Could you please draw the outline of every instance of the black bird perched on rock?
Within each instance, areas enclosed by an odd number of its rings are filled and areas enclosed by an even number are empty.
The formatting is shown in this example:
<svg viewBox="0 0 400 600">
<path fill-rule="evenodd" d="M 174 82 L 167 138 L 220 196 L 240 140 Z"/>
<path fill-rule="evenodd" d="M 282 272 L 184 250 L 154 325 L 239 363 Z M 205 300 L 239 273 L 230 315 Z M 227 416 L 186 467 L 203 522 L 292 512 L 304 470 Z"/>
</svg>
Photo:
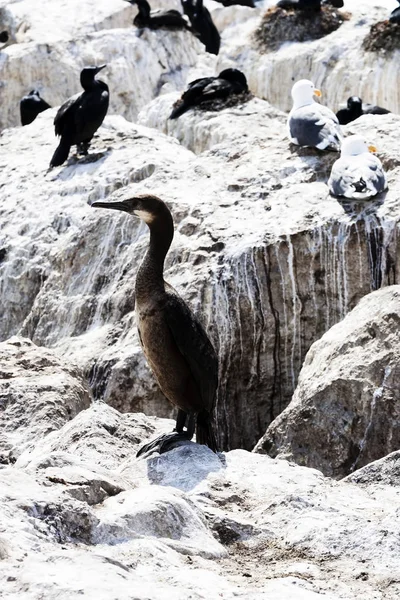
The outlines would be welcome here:
<svg viewBox="0 0 400 600">
<path fill-rule="evenodd" d="M 95 133 L 102 123 L 106 115 L 109 104 L 109 88 L 105 82 L 95 79 L 96 74 L 107 65 L 85 67 L 81 72 L 80 77 L 81 86 L 85 89 L 83 93 L 73 96 L 62 105 L 58 111 L 54 120 L 55 133 L 62 138 L 50 162 L 50 167 L 59 166 L 67 159 L 71 146 L 76 145 L 83 154 L 87 154 L 90 143 Z"/>
<path fill-rule="evenodd" d="M 157 29 L 164 28 L 178 30 L 186 29 L 190 31 L 190 26 L 181 13 L 177 10 L 172 9 L 168 10 L 151 10 L 150 4 L 145 0 L 125 0 L 134 6 L 135 3 L 138 7 L 138 12 L 133 21 L 134 25 L 139 28 L 147 28 L 155 30 Z"/>
<path fill-rule="evenodd" d="M 219 3 L 221 3 L 224 7 L 236 5 L 247 6 L 252 8 L 256 7 L 253 0 L 215 0 Z"/>
<path fill-rule="evenodd" d="M 212 53 L 218 55 L 220 47 L 220 35 L 215 25 L 207 8 L 204 7 L 203 0 L 181 0 L 181 4 L 185 15 L 189 18 L 192 28 L 192 30 L 201 42 L 205 45 L 205 49 L 208 53 Z"/>
<path fill-rule="evenodd" d="M 172 405 L 179 408 L 174 433 L 164 435 L 143 447 L 138 455 L 158 446 L 160 453 L 168 450 L 170 445 L 176 441 L 192 439 L 196 423 L 197 442 L 208 446 L 216 452 L 216 441 L 212 426 L 218 377 L 218 360 L 214 349 L 205 331 L 188 306 L 172 287 L 163 280 L 164 261 L 171 244 L 174 233 L 173 221 L 170 211 L 163 201 L 153 195 L 139 195 L 132 198 L 112 203 L 96 201 L 91 206 L 120 210 L 142 219 L 150 228 L 150 244 L 137 273 L 135 288 L 135 302 L 139 336 L 144 353 L 163 393 Z"/>
<path fill-rule="evenodd" d="M 395 23 L 400 24 L 400 6 L 399 6 L 391 12 L 391 14 L 389 20 L 391 23 Z M 400 0 L 398 0 L 398 1 L 400 5 Z"/>
<path fill-rule="evenodd" d="M 6 43 L 9 39 L 9 35 L 7 30 L 0 32 L 0 43 Z"/>
<path fill-rule="evenodd" d="M 344 125 L 349 123 L 358 118 L 364 114 L 387 114 L 391 112 L 384 108 L 370 104 L 366 104 L 362 103 L 361 97 L 353 96 L 348 98 L 347 103 L 347 108 L 339 110 L 336 114 L 340 124 Z"/>
<path fill-rule="evenodd" d="M 281 8 L 288 9 L 292 9 L 299 10 L 307 12 L 307 11 L 318 12 L 321 10 L 321 0 L 280 0 L 276 6 Z M 328 4 L 336 8 L 340 8 L 344 6 L 343 0 L 325 0 L 322 4 Z"/>
<path fill-rule="evenodd" d="M 45 100 L 41 98 L 38 90 L 35 89 L 30 91 L 28 95 L 26 95 L 21 99 L 20 104 L 20 110 L 21 124 L 24 126 L 29 124 L 33 122 L 36 118 L 38 114 L 46 110 L 51 107 Z"/>
<path fill-rule="evenodd" d="M 195 80 L 190 83 L 187 90 L 183 93 L 179 105 L 174 108 L 169 118 L 174 119 L 180 116 L 192 107 L 211 100 L 220 99 L 224 99 L 233 94 L 237 94 L 248 91 L 247 81 L 245 76 L 240 70 L 233 68 L 224 69 L 217 77 L 208 77 Z"/>
</svg>

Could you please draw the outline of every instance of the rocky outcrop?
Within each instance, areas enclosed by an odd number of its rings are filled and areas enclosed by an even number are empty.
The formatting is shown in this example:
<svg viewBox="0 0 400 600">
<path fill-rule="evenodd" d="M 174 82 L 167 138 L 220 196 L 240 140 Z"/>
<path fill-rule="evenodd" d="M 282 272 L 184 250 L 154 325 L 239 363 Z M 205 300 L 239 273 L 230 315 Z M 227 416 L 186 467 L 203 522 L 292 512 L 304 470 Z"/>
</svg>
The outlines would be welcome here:
<svg viewBox="0 0 400 600">
<path fill-rule="evenodd" d="M 334 32 L 317 40 L 302 42 L 285 43 L 276 52 L 267 52 L 256 39 L 256 33 L 261 23 L 260 15 L 255 15 L 241 24 L 231 27 L 223 34 L 221 51 L 218 57 L 217 70 L 229 66 L 236 66 L 245 72 L 252 92 L 282 110 L 290 111 L 292 103 L 290 91 L 294 81 L 305 78 L 310 79 L 323 91 L 323 102 L 335 112 L 351 95 L 359 95 L 364 101 L 374 103 L 400 113 L 400 99 L 397 88 L 391 83 L 398 80 L 400 73 L 400 50 L 389 52 L 366 52 L 363 47 L 363 42 L 374 23 L 387 19 L 394 6 L 390 0 L 377 0 L 372 3 L 363 3 L 356 0 L 346 0 L 343 11 L 350 13 L 350 18 Z"/>
<path fill-rule="evenodd" d="M 273 456 L 283 456 L 303 465 L 319 469 L 329 476 L 341 477 L 399 448 L 400 442 L 399 426 L 400 394 L 398 383 L 400 372 L 400 286 L 395 285 L 373 293 L 363 298 L 353 311 L 342 321 L 333 327 L 317 342 L 313 344 L 306 357 L 292 401 L 285 411 L 276 418 L 256 447 L 256 451 L 267 452 Z M 383 465 L 378 465 L 377 469 L 382 472 Z"/>
<path fill-rule="evenodd" d="M 388 175 L 389 191 L 382 197 L 365 204 L 341 203 L 329 195 L 325 182 L 335 155 L 291 148 L 286 138 L 285 117 L 262 100 L 256 99 L 218 113 L 188 112 L 168 128 L 178 137 L 185 131 L 188 144 L 198 155 L 156 130 L 128 123 L 120 117 L 107 117 L 88 158 L 77 161 L 72 157 L 64 167 L 46 172 L 55 145 L 51 122 L 55 111 L 45 111 L 29 127 L 2 132 L 0 155 L 3 206 L 1 282 L 5 316 L 0 325 L 3 340 L 19 330 L 39 345 L 55 347 L 66 357 L 72 357 L 84 369 L 96 397 L 123 411 L 136 410 L 171 417 L 171 407 L 160 394 L 137 342 L 133 288 L 136 271 L 147 243 L 147 229 L 132 217 L 90 209 L 86 202 L 150 191 L 167 202 L 173 213 L 177 233 L 166 263 L 166 278 L 186 298 L 208 329 L 220 356 L 220 384 L 217 403 L 222 447 L 253 447 L 270 423 L 290 401 L 304 357 L 311 344 L 350 311 L 362 296 L 379 287 L 396 282 L 399 247 L 397 243 L 398 189 L 397 115 L 365 116 L 346 131 L 363 133 L 376 144 Z M 168 105 L 158 115 L 165 125 Z"/>
<path fill-rule="evenodd" d="M 57 432 L 64 424 L 72 419 L 81 411 L 91 405 L 90 393 L 81 373 L 75 367 L 68 365 L 53 353 L 44 348 L 38 348 L 28 339 L 14 337 L 0 345 L 0 463 L 5 464 L 14 462 L 20 453 L 27 449 L 32 449 L 39 439 L 53 431 Z"/>
<path fill-rule="evenodd" d="M 172 423 L 136 414 L 124 415 L 102 403 L 95 403 L 49 434 L 43 426 L 36 436 L 34 447 L 26 446 L 14 464 L 0 468 L 0 580 L 4 597 L 27 595 L 30 600 L 48 599 L 74 600 L 83 596 L 100 600 L 112 597 L 127 598 L 134 592 L 135 598 L 161 600 L 166 597 L 207 599 L 228 598 L 273 600 L 277 598 L 346 600 L 373 599 L 382 589 L 389 600 L 398 596 L 398 541 L 400 526 L 395 516 L 400 509 L 398 494 L 378 477 L 388 471 L 380 462 L 369 466 L 374 476 L 359 483 L 330 481 L 317 471 L 241 450 L 219 455 L 190 441 L 161 456 L 156 453 L 137 460 L 136 449 L 151 436 L 170 429 Z M 43 365 L 44 349 L 29 345 L 29 362 L 23 363 L 27 377 L 35 378 L 39 362 Z M 26 417 L 36 420 L 35 406 L 26 401 Z M 10 367 L 20 368 L 21 358 L 16 354 L 9 358 Z M 45 412 L 53 410 L 53 399 L 47 395 L 43 400 Z M 21 400 L 29 399 L 29 389 L 21 389 Z M 65 408 L 69 400 L 64 394 Z"/>
</svg>

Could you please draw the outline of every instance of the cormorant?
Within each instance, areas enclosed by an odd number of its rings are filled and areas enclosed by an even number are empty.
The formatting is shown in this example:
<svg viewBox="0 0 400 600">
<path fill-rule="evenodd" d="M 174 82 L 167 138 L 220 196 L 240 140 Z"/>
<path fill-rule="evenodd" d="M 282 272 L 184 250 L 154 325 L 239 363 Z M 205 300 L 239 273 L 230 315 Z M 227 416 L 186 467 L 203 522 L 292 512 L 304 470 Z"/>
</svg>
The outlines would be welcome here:
<svg viewBox="0 0 400 600">
<path fill-rule="evenodd" d="M 384 108 L 370 104 L 366 104 L 362 102 L 361 98 L 354 96 L 348 98 L 347 103 L 347 108 L 339 110 L 336 114 L 340 124 L 344 125 L 350 123 L 364 114 L 387 114 L 391 112 Z"/>
<path fill-rule="evenodd" d="M 398 7 L 392 11 L 390 16 L 389 21 L 392 23 L 400 24 L 400 6 Z M 400 0 L 398 0 L 398 1 L 400 5 Z"/>
<path fill-rule="evenodd" d="M 191 30 L 190 26 L 181 13 L 177 10 L 172 9 L 168 10 L 151 10 L 150 4 L 145 0 L 125 0 L 134 6 L 135 3 L 138 7 L 138 12 L 133 21 L 134 25 L 139 28 L 148 28 L 154 30 L 161 28 L 180 30 L 184 29 Z"/>
<path fill-rule="evenodd" d="M 21 122 L 23 126 L 27 125 L 34 121 L 38 114 L 46 110 L 51 107 L 46 101 L 41 98 L 38 90 L 34 89 L 29 92 L 29 94 L 23 97 L 20 102 L 20 110 Z"/>
<path fill-rule="evenodd" d="M 249 7 L 253 8 L 255 7 L 254 0 L 216 0 L 217 2 L 222 4 L 225 7 L 236 5 L 246 6 Z"/>
<path fill-rule="evenodd" d="M 109 88 L 105 82 L 95 79 L 96 74 L 107 65 L 86 67 L 81 71 L 80 80 L 84 92 L 78 95 L 73 96 L 62 105 L 58 111 L 54 120 L 55 134 L 61 137 L 59 145 L 55 151 L 50 163 L 50 167 L 60 166 L 67 158 L 72 145 L 77 145 L 80 152 L 87 154 L 90 143 L 95 133 L 102 123 L 107 113 L 109 102 Z"/>
<path fill-rule="evenodd" d="M 279 0 L 276 5 L 277 7 L 282 8 L 286 10 L 288 9 L 292 9 L 304 11 L 313 11 L 317 12 L 321 10 L 321 0 Z"/>
<path fill-rule="evenodd" d="M 293 107 L 289 114 L 287 123 L 288 127 L 290 140 L 295 144 L 308 147 L 315 147 L 321 150 L 332 150 L 339 151 L 343 137 L 337 117 L 329 108 L 315 102 L 313 96 L 321 96 L 321 92 L 315 88 L 313 83 L 308 80 L 300 80 L 293 85 L 291 93 L 293 100 Z"/>
<path fill-rule="evenodd" d="M 336 196 L 342 196 L 356 200 L 364 200 L 373 197 L 386 189 L 387 185 L 386 175 L 380 160 L 371 153 L 376 151 L 375 146 L 368 146 L 364 138 L 359 135 L 352 135 L 344 140 L 342 145 L 340 158 L 336 160 L 332 167 L 331 174 L 328 181 L 328 186 L 331 193 Z"/>
<path fill-rule="evenodd" d="M 192 107 L 207 101 L 218 99 L 224 99 L 233 94 L 237 94 L 248 91 L 247 81 L 245 76 L 240 70 L 233 68 L 224 69 L 217 77 L 206 77 L 195 80 L 189 83 L 188 88 L 183 94 L 181 98 L 181 103 L 173 109 L 169 118 L 173 119 L 177 118 Z"/>
<path fill-rule="evenodd" d="M 215 25 L 212 20 L 210 13 L 203 5 L 203 0 L 181 0 L 181 4 L 185 15 L 189 18 L 192 28 L 192 30 L 198 38 L 205 46 L 206 52 L 218 55 L 220 47 L 220 35 Z"/>
<path fill-rule="evenodd" d="M 7 30 L 0 32 L 0 43 L 6 43 L 9 39 L 9 34 Z"/>
<path fill-rule="evenodd" d="M 188 306 L 172 287 L 163 280 L 164 260 L 172 242 L 174 231 L 173 221 L 170 211 L 164 202 L 152 195 L 137 195 L 136 197 L 113 203 L 95 201 L 91 207 L 121 210 L 142 219 L 150 228 L 150 244 L 137 273 L 135 288 L 135 300 L 139 337 L 145 355 L 163 393 L 171 404 L 179 408 L 174 433 L 164 435 L 140 449 L 137 456 L 158 445 L 160 453 L 167 451 L 169 444 L 182 439 L 191 439 L 196 425 L 196 437 L 198 443 L 205 444 L 215 451 L 217 450 L 215 437 L 212 426 L 215 398 L 218 381 L 218 360 L 214 349 L 205 331 Z"/>
<path fill-rule="evenodd" d="M 276 6 L 281 8 L 288 9 L 292 9 L 304 11 L 308 11 L 319 12 L 321 9 L 321 0 L 279 0 Z M 336 8 L 342 8 L 344 4 L 343 0 L 322 0 L 322 4 L 328 4 Z"/>
</svg>

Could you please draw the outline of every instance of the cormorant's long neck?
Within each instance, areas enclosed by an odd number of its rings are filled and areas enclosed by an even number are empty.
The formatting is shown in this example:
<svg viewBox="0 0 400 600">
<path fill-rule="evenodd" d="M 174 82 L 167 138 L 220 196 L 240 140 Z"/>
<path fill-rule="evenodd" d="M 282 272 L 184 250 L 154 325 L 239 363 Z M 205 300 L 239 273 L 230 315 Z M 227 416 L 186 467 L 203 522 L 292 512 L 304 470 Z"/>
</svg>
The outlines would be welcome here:
<svg viewBox="0 0 400 600">
<path fill-rule="evenodd" d="M 156 217 L 152 222 L 148 223 L 150 231 L 150 243 L 145 256 L 140 266 L 137 274 L 135 290 L 137 302 L 145 301 L 155 293 L 164 291 L 164 281 L 163 277 L 164 261 L 172 241 L 174 232 L 172 216 L 168 211 L 160 217 Z"/>
</svg>

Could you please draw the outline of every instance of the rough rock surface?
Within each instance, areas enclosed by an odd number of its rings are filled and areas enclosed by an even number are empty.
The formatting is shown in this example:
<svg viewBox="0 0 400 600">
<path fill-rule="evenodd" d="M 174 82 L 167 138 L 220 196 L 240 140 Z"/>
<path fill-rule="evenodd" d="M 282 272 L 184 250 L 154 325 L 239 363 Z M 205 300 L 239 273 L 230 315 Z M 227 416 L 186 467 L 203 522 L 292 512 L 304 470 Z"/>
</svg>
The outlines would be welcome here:
<svg viewBox="0 0 400 600">
<path fill-rule="evenodd" d="M 400 79 L 400 50 L 389 52 L 366 52 L 363 47 L 363 42 L 373 24 L 385 20 L 396 5 L 393 0 L 346 0 L 344 10 L 352 16 L 335 31 L 321 39 L 305 42 L 295 42 L 283 44 L 278 51 L 270 52 L 261 51 L 255 35 L 260 25 L 260 14 L 237 25 L 233 25 L 223 33 L 221 51 L 218 57 L 217 69 L 235 65 L 246 73 L 251 91 L 257 96 L 265 99 L 282 110 L 289 111 L 292 104 L 290 89 L 295 81 L 304 78 L 311 79 L 318 88 L 322 90 L 324 103 L 336 112 L 351 94 L 359 96 L 365 101 L 386 107 L 395 112 L 400 113 L 400 93 L 398 87 L 391 83 Z"/>
<path fill-rule="evenodd" d="M 0 464 L 15 462 L 17 456 L 24 450 L 33 448 L 36 442 L 46 434 L 57 430 L 91 404 L 90 392 L 82 375 L 77 368 L 67 364 L 47 349 L 37 347 L 28 339 L 14 337 L 0 345 Z"/>
<path fill-rule="evenodd" d="M 400 286 L 394 285 L 368 295 L 339 323 L 333 327 L 318 341 L 313 344 L 306 357 L 293 398 L 287 409 L 276 418 L 256 447 L 256 451 L 267 452 L 272 456 L 283 456 L 303 465 L 319 469 L 328 476 L 341 477 L 399 448 L 400 442 L 400 389 L 398 384 L 400 375 Z"/>
<path fill-rule="evenodd" d="M 27 446 L 14 464 L 0 468 L 0 579 L 3 598 L 74 600 L 81 597 L 102 600 L 110 597 L 161 600 L 168 598 L 206 600 L 241 598 L 255 600 L 318 600 L 395 599 L 400 589 L 399 554 L 398 550 L 400 491 L 377 477 L 388 470 L 379 463 L 368 466 L 376 475 L 359 483 L 330 481 L 317 471 L 241 450 L 218 455 L 190 441 L 161 456 L 156 453 L 136 460 L 136 449 L 151 436 L 170 429 L 171 423 L 134 414 L 124 415 L 102 403 L 95 403 L 49 434 L 44 424 L 37 432 L 34 448 Z M 44 351 L 31 345 L 30 351 L 33 374 Z M 27 416 L 35 417 L 35 407 L 27 403 Z M 46 409 L 52 409 L 52 398 L 45 397 Z M 15 369 L 19 363 L 18 355 L 14 359 Z"/>
<path fill-rule="evenodd" d="M 240 447 L 252 448 L 274 418 L 290 401 L 305 354 L 313 342 L 345 315 L 365 293 L 395 282 L 399 248 L 396 235 L 399 211 L 398 115 L 365 116 L 346 130 L 363 133 L 380 148 L 379 155 L 388 173 L 389 191 L 369 204 L 341 203 L 329 195 L 326 182 L 335 154 L 292 148 L 286 138 L 285 116 L 259 98 L 218 113 L 190 112 L 168 124 L 170 94 L 149 105 L 149 124 L 157 126 L 150 115 L 156 114 L 161 128 L 168 127 L 169 138 L 153 129 L 127 123 L 120 117 L 107 117 L 93 145 L 91 156 L 77 162 L 72 156 L 66 165 L 47 174 L 47 165 L 55 146 L 51 125 L 54 111 L 45 111 L 27 128 L 3 131 L 0 152 L 0 182 L 3 200 L 1 286 L 6 318 L 0 325 L 3 340 L 20 330 L 37 344 L 56 347 L 64 356 L 70 356 L 80 364 L 89 378 L 96 399 L 101 399 L 124 411 L 135 410 L 171 417 L 171 408 L 156 387 L 137 342 L 133 288 L 136 270 L 148 241 L 147 228 L 132 217 L 89 208 L 86 202 L 150 191 L 168 202 L 174 217 L 177 232 L 166 263 L 166 278 L 189 301 L 209 331 L 220 355 L 220 383 L 218 401 L 221 443 L 225 448 Z M 199 155 L 176 143 L 174 134 Z"/>
</svg>

